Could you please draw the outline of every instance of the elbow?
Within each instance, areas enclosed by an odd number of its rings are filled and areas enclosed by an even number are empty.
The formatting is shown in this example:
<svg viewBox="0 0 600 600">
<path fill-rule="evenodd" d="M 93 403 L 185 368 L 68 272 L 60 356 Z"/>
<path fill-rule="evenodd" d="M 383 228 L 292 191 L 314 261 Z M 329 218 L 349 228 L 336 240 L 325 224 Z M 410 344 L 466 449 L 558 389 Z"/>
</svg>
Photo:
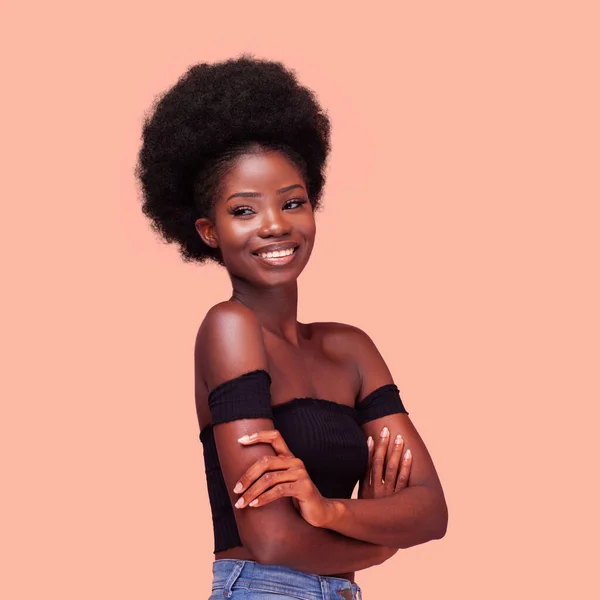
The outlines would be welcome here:
<svg viewBox="0 0 600 600">
<path fill-rule="evenodd" d="M 405 549 L 435 540 L 442 539 L 445 535 L 447 531 L 448 521 L 448 511 L 446 503 L 443 496 L 440 501 L 435 503 L 420 520 L 415 522 L 415 528 L 410 536 L 403 536 L 401 541 L 397 544 L 399 549 Z"/>
<path fill-rule="evenodd" d="M 270 518 L 264 518 L 245 527 L 238 527 L 243 545 L 249 550 L 257 563 L 265 565 L 272 565 L 291 566 L 296 563 L 302 546 L 299 542 L 308 525 L 296 512 L 290 499 L 289 510 L 278 514 L 274 511 Z M 295 543 L 290 543 L 290 540 L 299 540 Z M 256 510 L 266 510 L 268 507 Z M 285 507 L 280 505 L 281 510 Z"/>
<path fill-rule="evenodd" d="M 270 565 L 281 564 L 281 555 L 278 559 L 278 546 L 270 540 L 262 543 L 254 544 L 251 550 L 256 562 L 263 565 Z"/>
<path fill-rule="evenodd" d="M 285 563 L 286 557 L 286 546 L 289 550 L 289 543 L 286 545 L 283 539 L 281 539 L 276 535 L 266 535 L 260 536 L 249 543 L 243 543 L 250 551 L 257 563 L 264 565 L 281 565 Z"/>
<path fill-rule="evenodd" d="M 446 535 L 448 523 L 448 509 L 444 498 L 442 498 L 440 504 L 436 509 L 435 514 L 431 517 L 432 525 L 430 533 L 431 537 L 430 540 L 442 539 Z"/>
<path fill-rule="evenodd" d="M 440 489 L 437 493 L 431 494 L 429 509 L 426 519 L 426 526 L 424 527 L 428 539 L 426 541 L 441 539 L 446 535 L 448 523 L 448 509 L 444 494 Z"/>
<path fill-rule="evenodd" d="M 298 556 L 289 552 L 289 542 L 287 548 L 273 543 L 265 544 L 255 555 L 255 561 L 262 565 L 279 566 L 286 566 L 290 568 L 295 568 Z"/>
<path fill-rule="evenodd" d="M 432 540 L 442 539 L 446 534 L 447 530 L 447 525 L 448 523 L 447 518 L 444 521 L 440 522 L 433 532 L 432 533 Z"/>
</svg>

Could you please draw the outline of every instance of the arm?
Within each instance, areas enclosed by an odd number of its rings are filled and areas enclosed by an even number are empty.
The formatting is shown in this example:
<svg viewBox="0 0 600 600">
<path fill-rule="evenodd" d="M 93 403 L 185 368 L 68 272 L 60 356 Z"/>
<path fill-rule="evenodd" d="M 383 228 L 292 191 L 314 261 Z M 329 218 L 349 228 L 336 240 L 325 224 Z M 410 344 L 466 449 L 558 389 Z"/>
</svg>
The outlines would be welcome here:
<svg viewBox="0 0 600 600">
<path fill-rule="evenodd" d="M 363 424 L 365 435 L 378 436 L 383 427 L 388 426 L 391 441 L 400 433 L 404 439 L 404 447 L 410 449 L 413 458 L 408 486 L 388 497 L 371 499 L 337 499 L 333 501 L 329 521 L 323 526 L 354 538 L 398 548 L 405 548 L 443 537 L 447 529 L 448 512 L 442 488 L 429 452 L 407 414 L 393 414 Z M 381 386 L 393 382 L 391 374 L 379 352 L 369 337 L 357 328 L 351 328 L 348 335 L 357 359 L 357 364 L 361 377 L 360 399 Z"/>
<path fill-rule="evenodd" d="M 234 510 L 240 536 L 244 545 L 260 563 L 281 565 L 311 573 L 332 574 L 361 570 L 381 563 L 394 554 L 394 549 L 346 537 L 339 533 L 311 526 L 297 513 L 290 498 L 284 498 L 254 510 Z M 241 305 L 233 303 L 222 303 L 209 311 L 198 334 L 195 356 L 197 369 L 203 374 L 209 390 L 223 382 L 255 369 L 267 369 L 267 361 L 260 326 L 253 312 Z M 274 456 L 275 452 L 271 446 L 264 444 L 245 447 L 237 441 L 241 436 L 265 429 L 274 429 L 272 420 L 263 418 L 232 421 L 214 426 L 215 440 L 223 475 L 233 505 L 238 497 L 232 492 L 236 482 L 249 467 L 263 456 Z"/>
</svg>

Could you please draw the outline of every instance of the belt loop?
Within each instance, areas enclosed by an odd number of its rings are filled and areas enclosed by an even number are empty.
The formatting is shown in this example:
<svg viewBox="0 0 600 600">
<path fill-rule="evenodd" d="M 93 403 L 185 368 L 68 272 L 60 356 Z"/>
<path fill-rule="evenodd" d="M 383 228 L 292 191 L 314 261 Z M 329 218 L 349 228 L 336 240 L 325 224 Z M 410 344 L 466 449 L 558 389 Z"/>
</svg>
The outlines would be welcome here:
<svg viewBox="0 0 600 600">
<path fill-rule="evenodd" d="M 232 571 L 225 583 L 223 591 L 223 596 L 229 598 L 232 596 L 232 588 L 235 583 L 241 574 L 242 570 L 244 566 L 244 561 L 236 561 Z"/>
<path fill-rule="evenodd" d="M 319 577 L 318 575 L 322 593 L 322 598 L 324 599 L 328 599 L 329 597 L 329 586 L 326 577 L 320 576 Z"/>
</svg>

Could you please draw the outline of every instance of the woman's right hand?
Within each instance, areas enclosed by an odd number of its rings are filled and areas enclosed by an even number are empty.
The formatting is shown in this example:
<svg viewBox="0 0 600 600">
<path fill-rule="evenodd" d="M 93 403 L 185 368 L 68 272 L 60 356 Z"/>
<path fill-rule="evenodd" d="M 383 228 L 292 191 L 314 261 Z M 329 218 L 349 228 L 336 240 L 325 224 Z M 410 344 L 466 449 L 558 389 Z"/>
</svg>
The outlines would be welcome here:
<svg viewBox="0 0 600 600">
<path fill-rule="evenodd" d="M 408 486 L 407 485 L 412 463 L 412 455 L 410 449 L 406 449 L 403 457 L 404 441 L 401 436 L 397 436 L 393 443 L 393 448 L 389 458 L 386 463 L 386 457 L 390 440 L 388 429 L 384 428 L 376 443 L 370 436 L 368 441 L 369 451 L 368 467 L 365 476 L 359 486 L 358 499 L 368 499 L 386 497 Z"/>
</svg>

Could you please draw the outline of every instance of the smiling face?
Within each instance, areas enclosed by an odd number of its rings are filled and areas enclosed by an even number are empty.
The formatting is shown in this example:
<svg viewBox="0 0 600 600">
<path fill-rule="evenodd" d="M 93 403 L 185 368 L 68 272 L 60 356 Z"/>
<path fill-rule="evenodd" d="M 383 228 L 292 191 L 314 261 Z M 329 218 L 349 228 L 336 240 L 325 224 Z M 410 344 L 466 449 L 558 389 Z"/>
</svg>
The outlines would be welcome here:
<svg viewBox="0 0 600 600">
<path fill-rule="evenodd" d="M 308 262 L 314 243 L 316 227 L 313 209 L 307 194 L 305 182 L 297 166 L 277 150 L 240 155 L 222 180 L 214 208 L 212 220 L 205 218 L 196 220 L 196 228 L 205 243 L 214 248 L 219 248 L 225 265 L 230 275 L 263 287 L 271 287 L 295 281 Z"/>
</svg>

